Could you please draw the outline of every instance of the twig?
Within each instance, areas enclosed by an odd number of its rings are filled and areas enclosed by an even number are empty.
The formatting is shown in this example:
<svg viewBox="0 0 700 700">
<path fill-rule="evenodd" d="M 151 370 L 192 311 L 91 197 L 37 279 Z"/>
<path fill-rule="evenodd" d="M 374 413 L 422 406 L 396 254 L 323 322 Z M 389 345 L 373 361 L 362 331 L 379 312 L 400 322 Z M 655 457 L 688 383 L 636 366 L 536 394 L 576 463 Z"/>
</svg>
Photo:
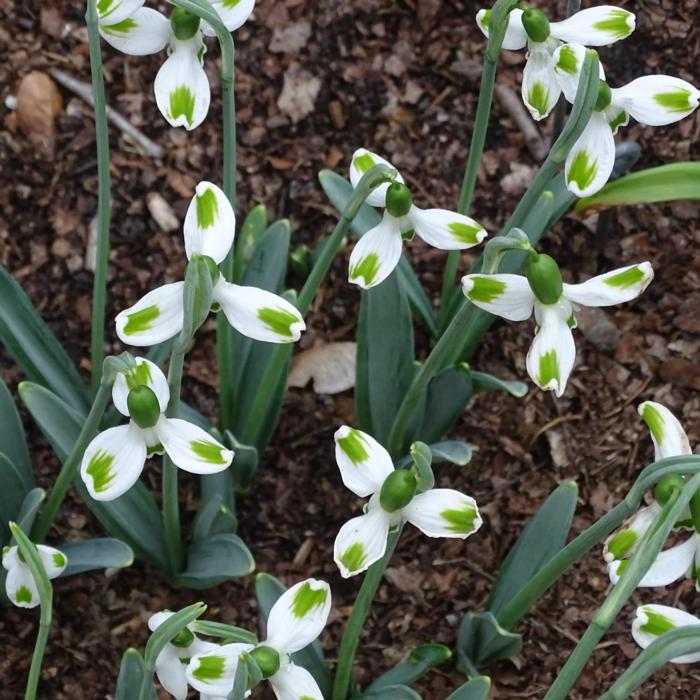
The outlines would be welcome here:
<svg viewBox="0 0 700 700">
<path fill-rule="evenodd" d="M 162 158 L 165 150 L 146 136 L 134 126 L 124 117 L 114 109 L 107 106 L 107 115 L 109 120 L 128 137 L 142 148 L 146 153 L 154 158 Z M 51 69 L 51 75 L 56 81 L 82 99 L 91 106 L 95 106 L 90 84 L 77 80 L 67 73 L 58 69 Z"/>
<path fill-rule="evenodd" d="M 525 138 L 526 145 L 531 155 L 538 161 L 542 160 L 546 156 L 548 149 L 532 119 L 525 109 L 521 100 L 514 90 L 507 86 L 499 84 L 495 86 L 495 93 L 502 106 L 504 107 L 523 134 Z"/>
</svg>

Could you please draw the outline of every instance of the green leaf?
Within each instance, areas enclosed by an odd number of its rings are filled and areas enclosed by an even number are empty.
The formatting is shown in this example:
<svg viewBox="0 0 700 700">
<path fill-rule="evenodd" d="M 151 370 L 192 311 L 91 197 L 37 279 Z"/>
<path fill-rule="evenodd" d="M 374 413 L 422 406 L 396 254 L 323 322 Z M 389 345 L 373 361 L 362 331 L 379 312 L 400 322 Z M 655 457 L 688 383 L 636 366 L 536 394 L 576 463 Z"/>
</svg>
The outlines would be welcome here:
<svg viewBox="0 0 700 700">
<path fill-rule="evenodd" d="M 26 491 L 32 489 L 35 484 L 23 426 L 12 396 L 2 378 L 0 378 L 0 425 L 2 429 L 0 433 L 0 453 L 5 455 L 12 464 L 23 483 Z"/>
<path fill-rule="evenodd" d="M 163 622 L 150 636 L 146 645 L 144 657 L 146 667 L 151 674 L 155 668 L 156 661 L 160 653 L 170 641 L 182 631 L 188 625 L 193 622 L 205 612 L 207 606 L 201 602 L 197 602 L 175 613 Z"/>
<path fill-rule="evenodd" d="M 255 564 L 253 557 L 244 542 L 236 535 L 232 533 L 225 533 L 212 536 L 207 539 L 193 542 L 189 547 L 187 553 L 187 565 L 185 571 L 175 577 L 175 583 L 179 586 L 196 589 L 206 589 L 228 580 L 249 574 L 254 570 Z"/>
<path fill-rule="evenodd" d="M 85 415 L 89 408 L 89 399 L 85 386 L 72 361 L 47 325 L 42 319 L 22 289 L 4 267 L 0 267 L 0 342 L 22 369 L 28 378 L 50 389 L 71 406 Z"/>
<path fill-rule="evenodd" d="M 18 517 L 21 506 L 28 492 L 20 471 L 4 454 L 0 453 L 0 547 L 7 541 L 10 535 L 8 525 L 9 521 L 15 521 Z"/>
<path fill-rule="evenodd" d="M 408 659 L 382 675 L 367 688 L 363 697 L 368 693 L 374 692 L 394 686 L 401 685 L 409 685 L 420 679 L 430 670 L 446 662 L 452 656 L 449 648 L 441 644 L 426 644 L 417 647 L 412 651 Z"/>
<path fill-rule="evenodd" d="M 495 390 L 500 391 L 504 391 L 515 397 L 520 398 L 524 397 L 528 391 L 528 386 L 523 382 L 516 380 L 503 380 L 489 374 L 471 370 L 471 376 L 474 393 Z"/>
<path fill-rule="evenodd" d="M 259 454 L 256 447 L 239 442 L 231 432 L 227 431 L 225 435 L 227 444 L 234 452 L 234 458 L 229 470 L 232 478 L 233 488 L 236 493 L 247 492 L 252 485 L 259 463 Z"/>
<path fill-rule="evenodd" d="M 192 631 L 202 635 L 219 638 L 226 640 L 225 643 L 233 643 L 233 642 L 257 645 L 258 640 L 256 635 L 242 628 L 218 622 L 199 619 L 192 623 Z"/>
<path fill-rule="evenodd" d="M 421 696 L 411 688 L 404 685 L 394 685 L 375 690 L 367 691 L 360 696 L 361 700 L 421 700 Z"/>
<path fill-rule="evenodd" d="M 34 488 L 26 494 L 19 510 L 19 514 L 15 521 L 22 531 L 29 534 L 33 525 L 40 506 L 46 496 L 44 489 L 40 488 Z"/>
<path fill-rule="evenodd" d="M 255 250 L 257 244 L 267 227 L 267 211 L 264 204 L 259 204 L 251 209 L 248 213 L 244 221 L 237 239 L 234 258 L 234 272 L 233 281 L 239 284 L 244 271 Z"/>
<path fill-rule="evenodd" d="M 324 654 L 319 641 L 315 640 L 312 644 L 300 651 L 292 654 L 292 660 L 298 665 L 302 666 L 308 670 L 316 681 L 324 697 L 330 697 L 332 684 L 325 662 Z M 287 589 L 279 580 L 269 574 L 261 573 L 256 576 L 255 588 L 261 622 L 266 625 L 270 610 L 274 604 Z"/>
<path fill-rule="evenodd" d="M 479 676 L 466 683 L 452 693 L 446 700 L 488 700 L 491 687 L 491 681 L 489 677 L 483 676 Z"/>
<path fill-rule="evenodd" d="M 495 616 L 490 611 L 478 614 L 470 612 L 465 615 L 459 628 L 457 644 L 457 653 L 461 670 L 466 673 L 470 673 L 472 668 L 481 668 L 502 660 L 510 658 L 520 652 L 522 648 L 522 635 L 503 629 L 499 624 Z"/>
<path fill-rule="evenodd" d="M 432 468 L 432 460 L 433 456 L 430 447 L 424 443 L 420 442 L 416 442 L 411 445 L 410 451 L 411 457 L 415 466 L 417 477 L 417 487 L 419 492 L 424 492 L 432 489 L 435 483 L 434 474 Z"/>
<path fill-rule="evenodd" d="M 227 698 L 227 700 L 244 700 L 248 690 L 248 664 L 240 662 L 237 666 L 232 689 Z"/>
<path fill-rule="evenodd" d="M 206 540 L 213 535 L 225 533 L 235 533 L 237 529 L 237 519 L 235 515 L 224 502 L 223 496 L 218 493 L 213 493 L 209 500 L 204 503 L 197 512 L 194 519 L 192 531 L 192 541 Z"/>
<path fill-rule="evenodd" d="M 492 589 L 486 608 L 497 617 L 500 612 L 541 567 L 549 561 L 565 544 L 574 514 L 578 493 L 576 482 L 569 481 L 562 484 L 553 491 L 530 521 L 507 555 Z M 528 611 L 522 611 L 523 617 Z"/>
<path fill-rule="evenodd" d="M 131 566 L 134 557 L 132 549 L 125 543 L 113 538 L 100 538 L 64 544 L 56 548 L 65 554 L 67 561 L 67 566 L 60 576 L 65 577 L 97 569 L 118 568 L 125 568 Z"/>
<path fill-rule="evenodd" d="M 114 700 L 134 700 L 140 697 L 140 692 L 143 680 L 148 674 L 143 658 L 136 649 L 131 648 L 126 651 L 122 657 Z M 151 681 L 148 696 L 148 700 L 157 700 L 156 689 Z"/>
<path fill-rule="evenodd" d="M 652 168 L 636 172 L 611 181 L 594 195 L 579 200 L 574 211 L 583 217 L 613 206 L 675 201 L 680 200 L 700 200 L 700 162 L 682 162 Z"/>
<path fill-rule="evenodd" d="M 471 461 L 472 453 L 472 448 L 470 444 L 462 441 L 445 441 L 428 445 L 432 453 L 434 462 L 446 461 L 463 467 Z"/>
</svg>

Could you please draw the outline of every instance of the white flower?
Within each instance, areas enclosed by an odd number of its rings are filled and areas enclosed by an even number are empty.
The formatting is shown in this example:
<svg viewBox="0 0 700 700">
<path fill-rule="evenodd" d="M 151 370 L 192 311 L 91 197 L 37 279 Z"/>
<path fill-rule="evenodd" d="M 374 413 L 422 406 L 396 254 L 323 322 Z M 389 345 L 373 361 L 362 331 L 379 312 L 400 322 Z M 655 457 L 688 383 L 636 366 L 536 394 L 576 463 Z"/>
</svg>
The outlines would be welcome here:
<svg viewBox="0 0 700 700">
<path fill-rule="evenodd" d="M 659 637 L 667 632 L 677 628 L 689 626 L 700 626 L 700 619 L 691 614 L 676 608 L 664 605 L 648 604 L 637 608 L 635 618 L 632 625 L 632 637 L 644 650 Z M 670 659 L 672 663 L 684 664 L 700 661 L 700 653 L 695 652 Z"/>
<path fill-rule="evenodd" d="M 542 11 L 531 9 L 525 13 L 518 8 L 511 11 L 503 45 L 504 49 L 518 50 L 528 46 L 527 61 L 523 73 L 522 96 L 524 102 L 534 119 L 538 121 L 548 116 L 556 104 L 562 91 L 555 73 L 553 55 L 561 45 L 575 42 L 590 47 L 610 45 L 630 35 L 635 30 L 635 14 L 607 4 L 599 7 L 585 9 L 562 21 L 548 23 Z M 487 37 L 491 10 L 481 10 L 477 15 L 477 25 Z M 532 38 L 526 29 L 528 15 L 542 33 L 529 29 L 539 41 Z"/>
<path fill-rule="evenodd" d="M 512 321 L 528 320 L 534 311 L 537 327 L 536 334 L 527 356 L 527 369 L 531 378 L 541 389 L 555 391 L 557 398 L 563 394 L 575 360 L 575 346 L 571 329 L 576 327 L 575 312 L 579 306 L 602 307 L 625 302 L 635 298 L 644 291 L 653 278 L 653 271 L 648 262 L 625 267 L 594 277 L 581 284 L 568 284 L 560 282 L 559 291 L 545 303 L 537 296 L 526 276 L 513 274 L 470 274 L 462 278 L 463 293 L 474 304 L 485 311 Z M 548 256 L 540 255 L 539 259 L 546 258 L 556 265 Z"/>
<path fill-rule="evenodd" d="M 639 77 L 621 88 L 610 88 L 603 82 L 596 108 L 588 124 L 567 157 L 565 168 L 568 189 L 579 197 L 589 196 L 599 191 L 609 179 L 615 160 L 615 147 L 614 136 L 619 128 L 628 124 L 630 116 L 645 125 L 658 126 L 674 123 L 689 115 L 699 106 L 700 91 L 691 84 L 681 79 L 665 75 Z M 585 57 L 585 48 L 577 43 L 557 48 L 553 57 L 554 71 L 567 100 L 573 102 L 579 82 L 581 68 Z M 601 66 L 601 80 L 605 77 Z"/>
<path fill-rule="evenodd" d="M 365 289 L 378 285 L 388 277 L 399 262 L 402 250 L 404 236 L 412 236 L 414 232 L 428 244 L 444 250 L 464 250 L 479 244 L 488 235 L 482 226 L 469 217 L 443 209 L 421 209 L 412 204 L 411 194 L 399 173 L 394 184 L 386 183 L 376 188 L 367 198 L 367 203 L 372 206 L 386 208 L 381 223 L 364 234 L 356 244 L 350 257 L 349 272 L 349 281 Z M 372 166 L 382 164 L 394 167 L 384 159 L 364 149 L 358 149 L 353 155 L 350 168 L 350 181 L 355 188 L 362 177 Z"/>
<path fill-rule="evenodd" d="M 168 47 L 168 57 L 159 70 L 154 83 L 155 96 L 159 110 L 172 126 L 183 126 L 188 130 L 194 129 L 206 118 L 210 102 L 210 87 L 203 65 L 205 51 L 204 36 L 214 36 L 215 33 L 209 24 L 178 8 L 174 8 L 170 20 L 155 10 L 143 6 L 143 0 L 110 0 L 99 3 L 101 36 L 112 46 L 123 53 L 139 56 L 157 53 Z M 255 0 L 212 0 L 211 4 L 218 13 L 228 30 L 233 31 L 243 25 L 254 9 Z"/>
<path fill-rule="evenodd" d="M 416 477 L 408 470 L 395 470 L 390 455 L 376 440 L 364 432 L 344 426 L 335 433 L 336 459 L 344 485 L 360 497 L 371 496 L 363 515 L 352 519 L 343 525 L 335 540 L 334 557 L 343 577 L 348 578 L 364 571 L 385 555 L 389 531 L 408 521 L 430 537 L 448 537 L 465 539 L 480 528 L 482 521 L 476 502 L 473 498 L 451 489 L 434 489 L 416 494 Z"/>
<path fill-rule="evenodd" d="M 5 586 L 7 596 L 15 606 L 27 608 L 34 608 L 40 604 L 39 593 L 33 576 L 29 568 L 22 558 L 17 546 L 3 548 L 2 565 L 7 571 Z M 67 564 L 66 556 L 58 550 L 44 545 L 36 545 L 38 553 L 49 579 L 57 578 L 65 569 Z"/>
<path fill-rule="evenodd" d="M 191 686 L 200 692 L 226 698 L 231 691 L 241 654 L 250 653 L 270 682 L 278 700 L 325 700 L 312 675 L 305 668 L 295 665 L 292 661 L 290 655 L 305 648 L 319 636 L 327 621 L 331 605 L 330 587 L 324 582 L 312 578 L 294 585 L 280 597 L 270 611 L 267 623 L 267 640 L 255 646 L 248 644 L 230 644 L 219 647 L 214 653 L 194 654 L 186 670 L 187 678 Z"/>
<path fill-rule="evenodd" d="M 144 358 L 137 358 L 135 366 L 117 376 L 112 391 L 113 403 L 121 414 L 131 418 L 128 425 L 110 428 L 98 434 L 87 447 L 81 463 L 81 476 L 93 498 L 102 501 L 111 501 L 126 492 L 138 479 L 143 469 L 146 458 L 152 454 L 166 452 L 176 466 L 186 471 L 197 474 L 212 474 L 226 469 L 231 463 L 233 454 L 201 428 L 182 419 L 168 418 L 164 415 L 170 396 L 166 378 L 156 365 Z"/>
<path fill-rule="evenodd" d="M 302 316 L 294 306 L 278 295 L 255 287 L 242 286 L 227 282 L 219 272 L 213 288 L 213 301 L 220 306 L 232 326 L 242 334 L 256 340 L 277 343 L 287 343 L 297 341 L 305 327 Z M 220 188 L 210 182 L 200 182 L 196 188 L 196 194 L 188 209 L 184 224 L 185 249 L 189 260 L 196 254 L 210 257 L 217 265 L 223 261 L 233 244 L 235 232 L 235 215 L 228 200 Z M 148 346 L 160 343 L 178 334 L 183 326 L 183 301 L 184 281 L 164 285 L 148 293 L 133 306 L 116 316 L 116 333 L 124 343 L 136 346 Z"/>
</svg>

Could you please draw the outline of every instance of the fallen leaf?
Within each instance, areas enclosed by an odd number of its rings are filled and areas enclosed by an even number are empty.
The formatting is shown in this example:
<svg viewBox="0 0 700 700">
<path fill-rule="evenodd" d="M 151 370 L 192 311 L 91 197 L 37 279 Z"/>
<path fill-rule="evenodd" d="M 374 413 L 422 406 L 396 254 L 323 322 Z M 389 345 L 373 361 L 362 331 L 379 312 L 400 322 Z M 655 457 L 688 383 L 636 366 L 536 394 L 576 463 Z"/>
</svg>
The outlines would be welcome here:
<svg viewBox="0 0 700 700">
<path fill-rule="evenodd" d="M 335 394 L 353 388 L 355 384 L 356 353 L 357 347 L 355 342 L 337 342 L 318 345 L 295 356 L 288 380 L 288 387 L 300 388 L 306 386 L 309 380 L 313 380 L 313 388 L 316 394 Z"/>
<path fill-rule="evenodd" d="M 180 223 L 167 201 L 157 192 L 152 192 L 147 195 L 147 207 L 152 217 L 163 231 L 167 232 L 176 230 L 180 227 Z"/>
<path fill-rule="evenodd" d="M 321 87 L 321 81 L 295 62 L 285 71 L 283 88 L 277 103 L 279 109 L 296 123 L 308 115 L 314 110 L 315 102 Z"/>
<path fill-rule="evenodd" d="M 274 53 L 289 53 L 296 52 L 305 46 L 311 34 L 311 24 L 307 21 L 301 21 L 289 25 L 283 28 L 279 28 L 275 29 L 269 46 L 269 50 Z"/>
<path fill-rule="evenodd" d="M 53 159 L 55 148 L 55 118 L 63 110 L 63 101 L 56 85 L 48 75 L 40 71 L 32 71 L 22 78 L 17 91 L 17 116 L 19 125 L 41 157 L 48 159 Z"/>
</svg>

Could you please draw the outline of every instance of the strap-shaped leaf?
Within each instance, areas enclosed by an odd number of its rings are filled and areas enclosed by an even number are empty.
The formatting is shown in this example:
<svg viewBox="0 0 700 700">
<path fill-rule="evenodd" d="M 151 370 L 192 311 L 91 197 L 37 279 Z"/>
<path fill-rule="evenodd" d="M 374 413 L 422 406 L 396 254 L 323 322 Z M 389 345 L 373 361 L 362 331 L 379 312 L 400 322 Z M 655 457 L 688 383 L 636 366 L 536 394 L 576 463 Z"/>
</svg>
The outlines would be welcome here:
<svg viewBox="0 0 700 700">
<path fill-rule="evenodd" d="M 233 687 L 226 700 L 244 700 L 247 694 L 249 682 L 248 675 L 248 664 L 243 662 L 239 662 L 235 672 Z M 241 659 L 240 661 L 247 661 L 247 657 L 246 659 Z"/>
<path fill-rule="evenodd" d="M 251 209 L 247 214 L 237 238 L 234 260 L 234 271 L 233 282 L 239 283 L 260 239 L 267 228 L 268 224 L 267 210 L 264 204 L 259 204 Z"/>
<path fill-rule="evenodd" d="M 440 644 L 426 644 L 417 647 L 412 651 L 407 660 L 399 664 L 376 679 L 367 689 L 363 697 L 370 693 L 398 685 L 409 685 L 420 679 L 431 669 L 441 665 L 451 657 L 451 651 L 447 646 Z"/>
<path fill-rule="evenodd" d="M 33 525 L 40 506 L 46 496 L 44 489 L 37 487 L 28 492 L 25 496 L 20 508 L 18 517 L 15 521 L 22 531 L 29 534 Z"/>
<path fill-rule="evenodd" d="M 524 397 L 528 391 L 528 385 L 518 380 L 503 380 L 490 374 L 471 370 L 471 374 L 473 389 L 474 393 L 488 391 L 504 391 L 515 397 L 520 398 Z"/>
<path fill-rule="evenodd" d="M 421 696 L 416 691 L 405 685 L 394 685 L 383 687 L 377 690 L 368 690 L 360 696 L 361 700 L 421 700 Z"/>
<path fill-rule="evenodd" d="M 237 642 L 256 645 L 258 642 L 256 635 L 242 628 L 218 622 L 198 619 L 191 626 L 194 632 L 202 635 L 220 638 L 227 643 Z"/>
<path fill-rule="evenodd" d="M 226 441 L 228 445 L 234 452 L 234 459 L 228 471 L 230 472 L 235 492 L 239 493 L 247 491 L 251 486 L 258 468 L 259 462 L 259 455 L 257 447 L 243 444 L 228 430 L 225 435 Z"/>
<path fill-rule="evenodd" d="M 491 687 L 491 681 L 489 677 L 485 676 L 478 676 L 460 687 L 449 696 L 446 700 L 488 700 Z"/>
<path fill-rule="evenodd" d="M 8 525 L 9 521 L 16 521 L 23 502 L 28 492 L 20 471 L 4 454 L 0 453 L 0 547 L 8 541 L 10 535 Z"/>
<path fill-rule="evenodd" d="M 522 636 L 502 628 L 493 614 L 489 611 L 478 614 L 468 612 L 464 617 L 459 628 L 457 644 L 457 653 L 460 668 L 466 673 L 471 673 L 474 668 L 481 668 L 504 659 L 510 658 L 522 650 Z"/>
<path fill-rule="evenodd" d="M 202 615 L 206 609 L 206 605 L 201 602 L 197 602 L 175 613 L 162 622 L 151 634 L 146 645 L 144 659 L 147 670 L 152 673 L 154 669 L 157 658 L 166 645 L 186 627 Z"/>
<path fill-rule="evenodd" d="M 472 453 L 472 448 L 470 444 L 462 441 L 444 441 L 429 445 L 430 449 L 432 453 L 434 462 L 449 462 L 463 467 L 471 461 Z"/>
<path fill-rule="evenodd" d="M 61 576 L 65 577 L 97 569 L 118 568 L 125 568 L 131 566 L 134 557 L 133 550 L 128 545 L 121 541 L 113 538 L 99 538 L 64 544 L 57 548 L 65 554 L 68 562 Z"/>
<path fill-rule="evenodd" d="M 219 493 L 213 493 L 205 503 L 200 507 L 195 516 L 192 531 L 192 537 L 193 541 L 205 540 L 215 534 L 230 533 L 235 533 L 237 526 L 237 519 L 235 515 L 225 503 L 223 496 Z"/>
<path fill-rule="evenodd" d="M 137 649 L 128 648 L 122 657 L 114 699 L 117 700 L 134 700 L 140 697 L 140 693 L 144 679 L 148 674 L 144 661 Z M 148 700 L 157 700 L 156 690 L 154 685 L 151 681 L 148 696 Z"/>
<path fill-rule="evenodd" d="M 430 447 L 424 443 L 420 442 L 416 442 L 411 445 L 410 452 L 411 457 L 416 470 L 418 491 L 423 492 L 427 491 L 433 488 L 435 481 L 432 465 L 433 454 Z"/>
<path fill-rule="evenodd" d="M 29 379 L 51 389 L 69 405 L 82 413 L 87 413 L 89 406 L 89 400 L 85 385 L 74 364 L 53 333 L 45 323 L 23 290 L 6 269 L 0 265 L 0 342 L 7 350 Z"/>
<path fill-rule="evenodd" d="M 4 381 L 0 377 L 0 453 L 5 455 L 15 468 L 27 491 L 33 488 L 35 484 L 23 426 L 12 396 Z"/>
</svg>

